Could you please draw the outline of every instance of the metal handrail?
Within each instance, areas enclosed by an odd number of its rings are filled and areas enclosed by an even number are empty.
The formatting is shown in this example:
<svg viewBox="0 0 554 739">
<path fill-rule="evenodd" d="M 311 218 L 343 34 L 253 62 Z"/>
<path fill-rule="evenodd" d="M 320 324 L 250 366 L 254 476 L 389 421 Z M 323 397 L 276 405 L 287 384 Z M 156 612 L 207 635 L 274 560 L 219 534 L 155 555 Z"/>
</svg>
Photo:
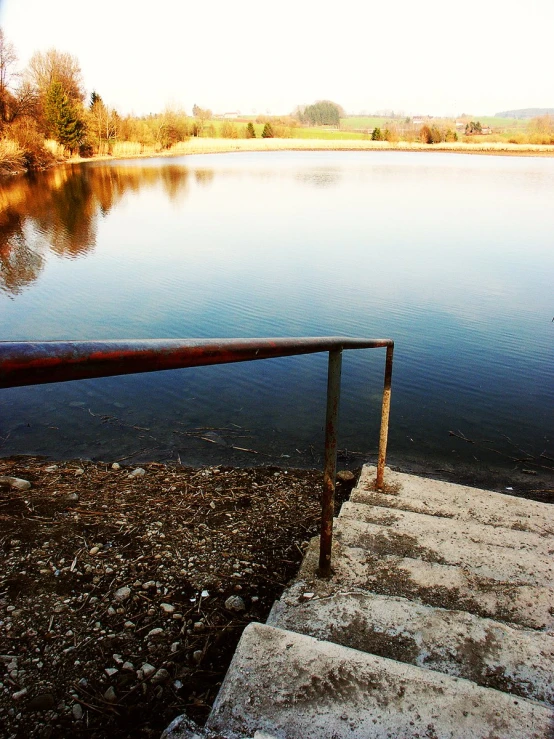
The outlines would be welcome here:
<svg viewBox="0 0 554 739">
<path fill-rule="evenodd" d="M 386 357 L 376 484 L 377 488 L 383 487 L 388 431 L 394 341 L 387 339 L 363 339 L 340 337 L 311 337 L 305 338 L 131 340 L 23 342 L 0 342 L 0 388 L 4 388 L 155 371 L 248 361 L 329 351 L 324 471 L 320 544 L 319 573 L 321 577 L 330 577 L 337 451 L 337 440 L 342 350 L 386 347 Z"/>
</svg>

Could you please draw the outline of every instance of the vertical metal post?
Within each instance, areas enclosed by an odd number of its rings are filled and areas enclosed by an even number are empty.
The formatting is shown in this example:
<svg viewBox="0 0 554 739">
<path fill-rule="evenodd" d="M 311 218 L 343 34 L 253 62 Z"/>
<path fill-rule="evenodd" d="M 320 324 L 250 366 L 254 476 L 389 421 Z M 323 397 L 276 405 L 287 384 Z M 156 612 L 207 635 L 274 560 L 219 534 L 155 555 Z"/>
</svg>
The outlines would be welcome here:
<svg viewBox="0 0 554 739">
<path fill-rule="evenodd" d="M 387 346 L 384 382 L 384 386 L 382 403 L 380 435 L 376 481 L 376 488 L 379 489 L 383 487 L 384 479 L 384 471 L 386 458 L 388 435 L 390 406 L 393 357 L 394 344 Z"/>
<path fill-rule="evenodd" d="M 334 504 L 337 456 L 338 419 L 339 413 L 342 349 L 329 351 L 326 423 L 325 448 L 325 461 L 323 485 L 319 569 L 318 574 L 322 577 L 329 577 L 331 573 L 331 559 Z"/>
</svg>

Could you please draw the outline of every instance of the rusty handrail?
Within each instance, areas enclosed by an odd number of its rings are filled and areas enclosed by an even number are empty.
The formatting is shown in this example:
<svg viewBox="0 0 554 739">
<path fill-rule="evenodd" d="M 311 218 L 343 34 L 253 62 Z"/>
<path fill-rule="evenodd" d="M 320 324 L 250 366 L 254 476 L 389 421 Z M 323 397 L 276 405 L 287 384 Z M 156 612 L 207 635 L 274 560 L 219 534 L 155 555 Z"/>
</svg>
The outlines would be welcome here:
<svg viewBox="0 0 554 739">
<path fill-rule="evenodd" d="M 341 359 L 343 350 L 386 347 L 386 358 L 376 485 L 382 488 L 386 455 L 394 342 L 389 339 L 364 339 L 341 337 L 310 337 L 304 338 L 130 340 L 23 342 L 0 342 L 0 388 L 14 387 L 173 369 L 257 360 L 328 351 L 329 355 L 325 444 L 325 458 L 320 545 L 319 573 L 323 578 L 330 575 L 337 449 L 338 416 L 340 396 Z"/>
</svg>

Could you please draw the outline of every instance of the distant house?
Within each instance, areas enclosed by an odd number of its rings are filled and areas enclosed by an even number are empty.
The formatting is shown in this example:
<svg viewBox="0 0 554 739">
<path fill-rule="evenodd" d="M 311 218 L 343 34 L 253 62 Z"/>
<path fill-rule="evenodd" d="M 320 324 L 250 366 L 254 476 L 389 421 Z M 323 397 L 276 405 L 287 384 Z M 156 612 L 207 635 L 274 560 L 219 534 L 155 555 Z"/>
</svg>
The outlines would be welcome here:
<svg viewBox="0 0 554 739">
<path fill-rule="evenodd" d="M 239 117 L 241 112 L 235 111 L 231 112 L 227 112 L 223 113 L 221 117 L 224 119 L 235 119 Z"/>
</svg>

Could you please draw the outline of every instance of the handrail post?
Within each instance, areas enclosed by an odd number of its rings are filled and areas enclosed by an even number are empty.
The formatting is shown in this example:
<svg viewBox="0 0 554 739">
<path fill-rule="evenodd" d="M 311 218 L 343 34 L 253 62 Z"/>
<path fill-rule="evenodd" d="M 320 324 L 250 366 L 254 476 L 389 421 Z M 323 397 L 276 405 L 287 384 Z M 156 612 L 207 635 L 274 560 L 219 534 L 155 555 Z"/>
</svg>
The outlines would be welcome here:
<svg viewBox="0 0 554 739">
<path fill-rule="evenodd" d="M 393 355 L 394 344 L 390 344 L 386 350 L 386 358 L 381 418 L 380 436 L 376 480 L 375 484 L 377 489 L 382 488 L 384 483 L 384 471 L 386 459 L 390 408 Z"/>
<path fill-rule="evenodd" d="M 325 462 L 323 482 L 319 569 L 318 573 L 320 577 L 329 577 L 331 573 L 331 557 L 336 473 L 337 459 L 337 445 L 342 353 L 342 348 L 329 351 L 325 445 Z"/>
</svg>

